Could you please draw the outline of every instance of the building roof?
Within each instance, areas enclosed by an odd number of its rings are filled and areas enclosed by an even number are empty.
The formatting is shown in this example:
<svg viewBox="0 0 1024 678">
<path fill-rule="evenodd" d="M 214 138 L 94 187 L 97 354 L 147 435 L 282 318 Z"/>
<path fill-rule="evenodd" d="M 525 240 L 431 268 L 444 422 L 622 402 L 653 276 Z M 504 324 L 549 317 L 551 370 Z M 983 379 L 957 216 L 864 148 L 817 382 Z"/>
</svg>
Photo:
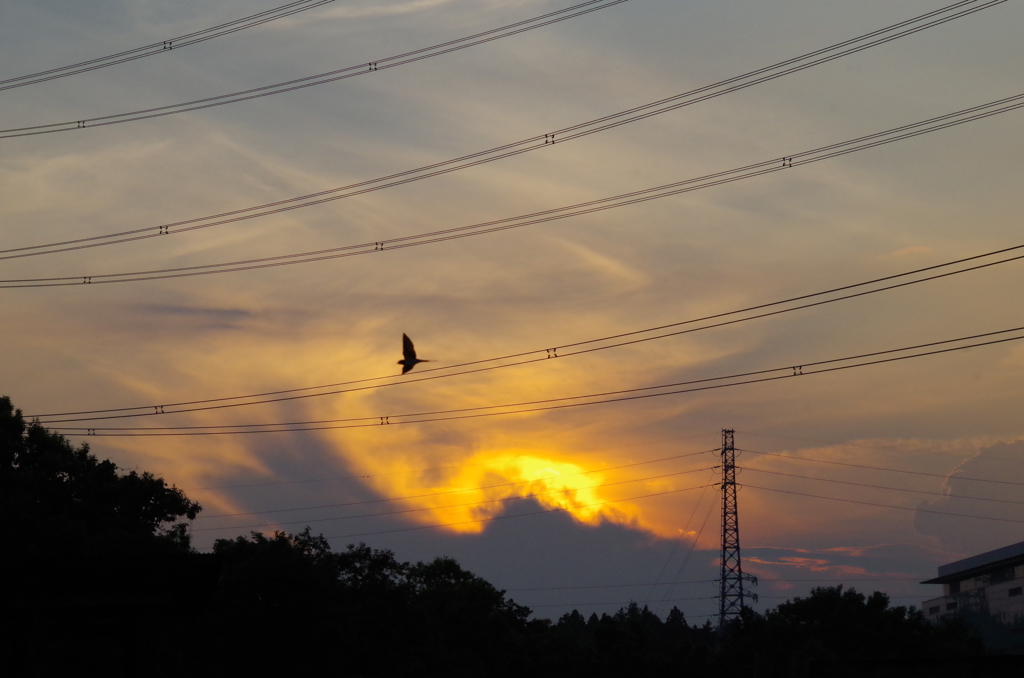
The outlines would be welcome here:
<svg viewBox="0 0 1024 678">
<path fill-rule="evenodd" d="M 1024 563 L 1024 542 L 1018 543 L 973 556 L 938 567 L 938 577 L 920 583 L 926 584 L 943 584 L 973 576 L 1001 566 L 1006 566 Z"/>
</svg>

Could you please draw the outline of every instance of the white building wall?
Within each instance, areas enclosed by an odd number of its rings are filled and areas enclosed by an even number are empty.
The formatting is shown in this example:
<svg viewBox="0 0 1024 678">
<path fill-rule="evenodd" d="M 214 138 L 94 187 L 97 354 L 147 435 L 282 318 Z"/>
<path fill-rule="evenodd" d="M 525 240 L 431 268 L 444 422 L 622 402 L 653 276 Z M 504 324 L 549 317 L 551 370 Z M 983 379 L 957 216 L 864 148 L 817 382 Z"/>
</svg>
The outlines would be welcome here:
<svg viewBox="0 0 1024 678">
<path fill-rule="evenodd" d="M 986 591 L 989 613 L 1005 622 L 1012 622 L 1015 616 L 1024 615 L 1024 577 L 1018 577 L 1013 580 L 1003 582 L 989 586 Z M 1024 569 L 1018 566 L 1017 570 Z"/>
<path fill-rule="evenodd" d="M 960 580 L 960 594 L 949 594 L 950 584 L 943 584 L 943 597 L 926 600 L 922 603 L 922 610 L 928 620 L 933 623 L 971 608 L 985 607 L 989 613 L 1003 621 L 1010 622 L 1017 616 L 1024 616 L 1024 565 L 1019 565 L 1014 568 L 1014 578 L 994 584 L 987 584 L 987 577 L 979 577 Z"/>
</svg>

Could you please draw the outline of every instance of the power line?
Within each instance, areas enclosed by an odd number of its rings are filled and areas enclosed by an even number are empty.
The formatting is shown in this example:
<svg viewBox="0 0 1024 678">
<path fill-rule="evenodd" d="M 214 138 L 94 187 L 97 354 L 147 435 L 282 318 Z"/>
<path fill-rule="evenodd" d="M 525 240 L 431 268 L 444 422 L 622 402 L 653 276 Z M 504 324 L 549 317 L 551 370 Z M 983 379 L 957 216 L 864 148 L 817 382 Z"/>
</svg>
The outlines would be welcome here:
<svg viewBox="0 0 1024 678">
<path fill-rule="evenodd" d="M 749 488 L 773 492 L 828 500 L 833 501 L 908 511 L 925 513 L 955 517 L 959 517 L 1024 524 L 1024 520 L 975 515 L 900 506 L 818 495 L 745 484 L 743 488 Z"/>
<path fill-rule="evenodd" d="M 808 442 L 827 447 L 851 447 L 880 450 L 888 452 L 899 451 L 900 446 L 899 441 L 893 442 L 869 444 L 864 442 L 847 441 L 843 442 L 826 441 L 799 436 L 783 435 L 763 433 L 757 433 L 744 430 L 743 434 L 757 437 L 761 437 Z M 933 456 L 941 454 L 958 457 L 962 459 L 969 454 L 973 455 L 975 452 L 966 453 L 962 450 L 950 449 L 941 449 L 937 450 L 931 449 L 928 453 Z M 1012 455 L 1008 456 L 996 455 L 989 453 L 986 456 L 986 461 L 996 461 L 1000 463 L 1020 463 L 1020 457 Z"/>
<path fill-rule="evenodd" d="M 926 596 L 912 594 L 904 595 L 891 595 L 887 593 L 885 595 L 890 599 L 918 599 L 923 598 Z M 800 598 L 800 596 L 761 596 L 761 598 L 779 600 L 791 600 L 795 598 Z"/>
<path fill-rule="evenodd" d="M 538 511 L 510 515 L 494 516 L 470 520 L 393 529 L 332 536 L 324 537 L 328 539 L 338 539 L 413 531 L 443 527 L 449 527 L 525 517 L 537 515 L 557 513 L 618 503 L 668 495 L 698 489 L 702 489 L 704 485 L 641 495 L 619 499 L 577 505 L 570 508 L 560 507 Z"/>
<path fill-rule="evenodd" d="M 706 493 L 707 487 L 705 487 L 695 503 L 689 517 L 684 525 L 678 538 L 673 540 L 673 546 L 670 552 L 655 580 L 660 582 L 663 576 L 684 538 L 688 534 L 688 529 Z M 653 586 L 648 592 L 644 602 L 645 606 L 654 592 Z M 707 481 L 709 484 L 714 474 L 714 468 Z M 691 546 L 690 553 L 698 538 L 699 534 Z M 684 565 L 689 556 L 689 552 L 684 560 Z"/>
<path fill-rule="evenodd" d="M 194 44 L 263 24 L 332 2 L 334 0 L 299 0 L 279 7 L 188 34 L 114 54 L 36 73 L 0 80 L 0 91 L 39 83 L 66 77 L 179 49 Z"/>
<path fill-rule="evenodd" d="M 748 471 L 795 478 L 820 482 L 826 482 L 860 487 L 930 495 L 948 498 L 968 499 L 973 500 L 1024 505 L 1024 501 L 1009 500 L 962 495 L 952 494 L 941 492 L 890 487 L 832 479 L 811 477 L 748 467 L 742 469 Z M 1015 483 L 1019 485 L 1024 485 L 1024 483 Z"/>
<path fill-rule="evenodd" d="M 986 479 L 960 475 L 953 476 L 949 475 L 889 468 L 867 465 L 817 459 L 774 453 L 761 452 L 743 448 L 741 451 L 766 456 L 778 457 L 786 459 L 843 466 L 847 467 L 869 469 L 939 478 L 946 480 L 951 479 L 1024 486 L 1024 483 L 1014 481 Z"/>
<path fill-rule="evenodd" d="M 845 577 L 830 578 L 782 579 L 760 579 L 766 583 L 781 582 L 785 583 L 802 582 L 832 582 L 836 581 L 865 582 L 909 581 L 918 582 L 922 579 L 926 579 L 928 576 L 923 575 L 918 577 L 884 578 L 853 579 Z"/>
<path fill-rule="evenodd" d="M 521 588 L 515 588 L 503 589 L 510 592 L 514 591 L 529 592 L 545 591 L 576 590 L 610 589 L 619 588 L 636 588 L 658 586 L 668 586 L 673 585 L 672 582 L 666 582 L 658 583 L 631 584 L 593 585 L 583 586 L 543 587 Z M 695 584 L 716 583 L 718 579 L 709 579 L 705 580 L 693 580 L 682 582 L 676 582 L 676 584 Z M 643 601 L 644 605 L 649 601 Z"/>
<path fill-rule="evenodd" d="M 793 159 L 815 152 L 801 153 L 675 183 L 534 213 L 425 233 L 354 245 L 221 263 L 104 274 L 79 274 L 40 278 L 0 279 L 0 289 L 11 289 L 139 282 L 254 270 L 288 265 L 310 263 L 372 254 L 494 233 L 622 207 L 754 177 L 885 144 L 1019 108 L 1023 105 L 1018 101 L 1024 94 L 1014 98 L 1015 104 L 993 112 L 952 123 L 945 121 L 935 127 L 901 135 L 881 142 L 856 140 L 859 145 L 837 153 L 803 159 L 793 164 Z M 1 260 L 93 247 L 89 245 L 33 254 L 0 256 Z M 722 175 L 739 174 L 723 180 Z M 829 147 L 840 146 L 851 142 L 843 142 Z"/>
<path fill-rule="evenodd" d="M 245 525 L 231 525 L 192 529 L 191 532 L 217 531 L 270 527 L 280 525 L 317 523 L 373 517 L 391 516 L 428 511 L 475 506 L 516 501 L 530 500 L 551 495 L 565 494 L 579 491 L 656 480 L 708 470 L 712 467 L 701 468 L 622 481 L 610 482 L 575 488 L 566 488 L 517 496 L 512 496 L 450 505 L 432 506 L 366 514 L 359 514 L 307 520 L 279 521 L 268 523 Z M 304 510 L 306 509 L 282 509 L 286 511 Z M 268 513 L 280 511 L 262 511 L 257 513 Z M 524 482 L 538 482 L 534 480 Z"/>
<path fill-rule="evenodd" d="M 555 357 L 567 357 L 710 329 L 776 315 L 908 286 L 1020 260 L 1024 255 L 1004 259 L 880 288 L 731 321 L 598 347 L 566 352 L 565 349 L 574 348 L 730 316 L 817 297 L 900 278 L 1020 249 L 1024 244 L 987 253 L 841 287 L 670 324 L 557 346 L 552 348 L 529 351 L 423 370 L 420 374 L 435 372 L 446 372 L 439 375 L 417 377 L 371 386 L 254 401 L 250 399 L 344 386 L 398 378 L 391 375 L 316 386 L 237 396 L 174 403 L 87 411 L 26 415 L 32 418 L 47 418 L 40 423 L 57 423 L 138 417 L 227 408 L 323 396 L 426 381 L 540 362 Z M 532 355 L 538 356 L 532 359 L 455 373 L 446 373 L 454 369 L 523 357 Z M 56 419 L 52 417 L 120 413 L 111 416 Z M 184 407 L 190 405 L 203 405 L 244 399 L 251 401 L 213 406 Z"/>
<path fill-rule="evenodd" d="M 762 437 L 786 440 L 791 440 L 814 443 L 821 446 L 828 447 L 857 447 L 867 449 L 873 449 L 891 452 L 895 450 L 899 447 L 898 443 L 892 442 L 884 444 L 870 444 L 863 442 L 854 442 L 850 441 L 842 442 L 828 441 L 800 436 L 773 434 L 743 430 L 744 435 L 758 437 Z M 964 455 L 963 451 L 947 450 L 933 450 L 930 454 L 940 454 L 938 453 L 960 456 Z"/>
<path fill-rule="evenodd" d="M 669 586 L 689 584 L 700 584 L 717 583 L 719 579 L 706 579 L 671 582 L 628 584 L 622 584 L 550 587 L 510 588 L 503 589 L 508 592 L 529 592 L 567 590 L 583 590 L 629 588 L 641 588 L 655 586 Z M 826 583 L 839 581 L 846 582 L 896 582 L 911 581 L 916 582 L 928 577 L 922 576 L 920 577 L 896 578 L 871 578 L 853 579 L 842 577 L 833 578 L 795 579 L 769 579 L 759 578 L 762 583 L 796 583 L 817 582 Z M 641 604 L 647 604 L 647 600 Z"/>
<path fill-rule="evenodd" d="M 331 482 L 351 480 L 359 480 L 400 475 L 421 475 L 425 473 L 455 469 L 478 468 L 487 468 L 488 464 L 481 463 L 477 464 L 460 464 L 444 466 L 438 466 L 391 472 L 283 481 L 275 481 L 259 483 L 245 483 L 228 485 L 179 488 L 184 492 L 262 487 L 320 482 Z M 647 439 L 632 444 L 621 444 L 606 448 L 589 448 L 589 452 L 602 452 L 612 450 L 618 450 L 655 443 L 708 437 L 707 433 L 687 436 L 673 436 L 665 438 Z M 674 459 L 700 454 L 706 451 L 654 460 L 649 462 L 638 462 L 638 464 Z"/>
<path fill-rule="evenodd" d="M 110 125 L 165 116 L 239 102 L 292 91 L 389 69 L 497 40 L 580 16 L 625 2 L 627 0 L 589 0 L 574 6 L 529 19 L 436 45 L 328 72 L 252 89 L 175 104 L 122 113 L 64 122 L 0 130 L 0 139 L 63 132 Z"/>
<path fill-rule="evenodd" d="M 565 142 L 699 102 L 788 74 L 968 14 L 1002 3 L 1007 0 L 989 0 L 982 5 L 964 10 L 951 17 L 935 19 L 936 15 L 979 1 L 965 0 L 953 5 L 805 55 L 703 87 L 586 122 L 482 151 L 381 177 L 310 194 L 197 218 L 77 239 L 0 250 L 1 259 L 35 256 L 115 244 L 192 231 L 297 209 L 400 185 L 513 156 Z M 718 179 L 711 186 L 747 177 L 724 178 L 737 172 L 761 169 L 750 177 L 768 173 L 767 167 L 771 165 L 795 166 L 843 154 L 838 153 L 814 159 L 804 158 L 797 164 L 792 159 L 834 147 L 826 147 L 745 167 L 586 204 L 592 204 L 632 196 L 640 196 L 630 202 L 638 202 L 706 187 L 683 187 L 696 181 Z M 924 19 L 932 19 L 928 24 L 833 55 L 821 57 L 806 65 L 798 62 L 919 22 Z M 378 245 L 394 248 L 393 243 L 406 239 L 393 239 L 386 242 L 367 244 L 371 251 L 379 251 Z M 673 192 L 658 196 L 642 195 L 652 191 L 666 190 L 677 187 Z M 755 77 L 783 67 L 787 68 L 779 73 Z M 611 208 L 605 205 L 587 211 Z M 179 272 L 176 277 L 192 274 Z M 513 225 L 491 229 L 502 230 Z M 740 81 L 755 78 L 746 84 Z"/>
<path fill-rule="evenodd" d="M 704 485 L 647 494 L 619 499 L 576 505 L 570 509 L 561 507 L 518 514 L 484 517 L 471 520 L 423 525 L 385 530 L 329 536 L 325 539 L 338 539 L 415 531 L 443 527 L 448 527 L 489 522 L 533 516 L 537 515 L 558 513 L 587 508 L 668 495 L 698 489 L 702 489 Z"/>
<path fill-rule="evenodd" d="M 343 507 L 408 500 L 493 489 L 510 487 L 537 482 L 534 478 L 533 480 L 517 481 L 467 488 L 425 493 L 396 497 L 357 501 L 306 507 L 300 507 L 236 513 L 199 516 L 196 520 L 253 515 Z M 565 478 L 591 474 L 680 459 L 708 453 L 713 450 L 702 451 L 631 463 L 561 475 L 560 478 Z"/>
<path fill-rule="evenodd" d="M 1021 331 L 1024 326 L 1004 330 L 846 357 L 695 380 L 582 395 L 506 404 L 412 413 L 313 421 L 214 426 L 78 428 L 72 427 L 56 430 L 65 435 L 121 437 L 226 435 L 374 427 L 384 425 L 412 424 L 507 415 L 569 408 L 666 396 L 826 373 L 952 352 L 1024 339 L 1020 336 L 991 340 L 967 345 L 814 370 L 809 368 L 980 338 Z M 783 374 L 723 384 L 713 384 L 679 390 L 571 403 L 570 401 L 639 392 L 777 373 Z M 513 407 L 522 409 L 500 412 L 486 411 Z M 417 419 L 398 421 L 404 417 L 421 417 Z M 289 427 L 276 429 L 260 428 L 268 426 Z M 244 430 L 220 430 L 227 428 Z M 356 423 L 369 421 L 376 423 Z"/>
<path fill-rule="evenodd" d="M 526 605 L 526 607 L 539 609 L 556 607 L 569 608 L 588 606 L 601 606 L 612 605 L 625 606 L 634 603 L 641 605 L 646 605 L 633 600 L 627 601 L 618 601 L 575 603 L 543 604 L 539 605 Z M 673 603 L 680 602 L 687 602 L 707 600 L 717 600 L 719 596 L 705 596 L 703 597 L 674 598 L 664 601 Z M 918 595 L 911 595 L 893 596 L 886 594 L 890 599 L 917 599 L 923 597 Z M 763 599 L 790 600 L 798 596 L 758 596 Z M 695 615 L 691 616 L 684 613 L 684 617 L 695 618 L 715 617 L 719 614 L 701 615 Z"/>
<path fill-rule="evenodd" d="M 665 596 L 670 595 L 676 581 L 681 577 L 687 566 L 695 550 L 700 538 L 715 507 L 718 498 L 721 492 L 721 485 L 717 485 L 703 522 L 692 542 L 688 551 L 682 563 L 679 567 L 673 579 L 673 585 L 666 589 Z M 658 610 L 663 609 L 666 600 L 662 600 L 657 605 Z"/>
<path fill-rule="evenodd" d="M 594 606 L 617 605 L 627 605 L 638 602 L 630 599 L 630 601 L 595 602 L 585 603 L 567 603 L 553 604 L 529 605 L 526 607 L 535 608 L 568 607 Z M 665 602 L 686 602 L 706 600 L 715 600 L 718 596 L 706 596 L 702 597 L 675 598 Z M 714 615 L 705 615 L 709 617 Z"/>
</svg>

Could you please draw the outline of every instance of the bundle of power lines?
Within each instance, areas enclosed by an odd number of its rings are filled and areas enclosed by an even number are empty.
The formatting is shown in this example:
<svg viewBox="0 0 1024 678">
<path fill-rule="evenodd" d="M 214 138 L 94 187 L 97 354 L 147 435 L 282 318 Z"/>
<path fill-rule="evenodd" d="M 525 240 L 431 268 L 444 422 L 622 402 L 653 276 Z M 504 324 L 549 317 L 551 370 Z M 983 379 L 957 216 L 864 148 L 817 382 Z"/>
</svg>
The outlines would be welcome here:
<svg viewBox="0 0 1024 678">
<path fill-rule="evenodd" d="M 855 299 L 1024 260 L 1024 243 L 1009 243 L 1001 248 L 934 265 L 750 306 L 566 344 L 551 345 L 419 371 L 405 380 L 389 375 L 315 385 L 285 385 L 274 391 L 64 412 L 35 412 L 28 415 L 66 435 L 125 437 L 243 435 L 429 423 L 614 404 L 858 369 L 1023 340 L 1024 327 L 1008 327 L 843 356 L 807 357 L 806 362 L 709 377 L 566 396 L 465 407 L 439 407 L 421 411 L 381 411 L 371 416 L 216 425 L 110 426 L 107 421 L 216 411 L 389 388 L 415 388 L 418 384 L 610 350 Z M 0 249 L 0 261 L 29 259 L 174 236 L 198 236 L 200 231 L 306 208 L 424 180 L 556 146 L 786 77 L 1003 4 L 1006 0 L 964 0 L 810 52 L 641 105 L 455 157 L 332 188 L 207 215 Z M 527 213 L 336 247 L 309 245 L 299 251 L 156 269 L 132 258 L 121 271 L 91 270 L 87 261 L 58 275 L 0 278 L 4 289 L 129 283 L 236 272 L 366 255 L 385 256 L 390 251 L 494 233 L 609 210 L 770 174 L 948 129 L 1024 107 L 1024 92 L 884 130 L 730 168 L 709 168 L 706 173 L 642 189 Z M 605 488 L 706 473 L 708 477 L 684 488 L 653 492 L 639 490 L 622 499 L 572 504 L 579 509 L 701 490 L 686 528 L 699 526 L 690 553 L 707 524 L 717 496 L 714 492 L 706 513 L 698 512 L 718 468 L 702 457 L 697 466 L 617 481 L 468 502 L 458 500 L 458 494 L 499 489 L 517 493 L 527 483 L 517 482 L 371 500 L 203 516 L 194 533 L 404 516 L 423 512 L 557 498 L 579 490 Z M 91 129 L 243 102 L 357 77 L 376 77 L 379 72 L 475 47 L 616 6 L 642 12 L 627 0 L 591 0 L 551 12 L 450 40 L 279 83 L 174 104 L 57 122 L 32 120 L 0 130 L 0 139 L 70 132 L 87 135 Z M 0 90 L 23 87 L 163 54 L 325 5 L 333 0 L 303 0 L 135 49 L 0 81 Z M 1024 502 L 804 475 L 748 466 L 744 470 L 798 481 L 1012 504 Z M 900 506 L 743 483 L 746 488 L 810 498 L 984 520 L 1023 523 L 1014 519 Z M 475 519 L 379 530 L 352 530 L 327 537 L 342 539 L 559 513 L 570 509 L 558 507 Z M 647 599 L 667 602 L 702 599 L 671 597 L 676 584 L 697 583 L 680 580 L 689 553 L 675 576 L 649 583 L 560 588 L 652 587 Z M 429 507 L 383 510 L 366 508 L 452 494 L 452 503 Z M 682 460 L 711 450 L 583 471 L 579 475 Z M 259 523 L 210 525 L 207 521 L 298 513 L 304 518 L 261 518 Z M 860 465 L 860 469 L 881 474 L 939 476 L 910 469 Z M 788 461 L 858 467 L 844 462 L 774 454 Z M 334 482 L 345 478 L 311 479 L 194 490 L 254 487 L 293 482 Z M 1011 481 L 957 476 L 968 482 L 1022 485 Z"/>
</svg>

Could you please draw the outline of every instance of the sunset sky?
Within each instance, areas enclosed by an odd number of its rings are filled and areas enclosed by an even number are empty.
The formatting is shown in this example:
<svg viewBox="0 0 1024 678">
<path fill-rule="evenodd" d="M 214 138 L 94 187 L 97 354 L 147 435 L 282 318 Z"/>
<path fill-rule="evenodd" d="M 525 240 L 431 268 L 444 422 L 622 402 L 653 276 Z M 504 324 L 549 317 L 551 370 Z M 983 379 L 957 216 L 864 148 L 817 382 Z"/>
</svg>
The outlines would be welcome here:
<svg viewBox="0 0 1024 678">
<path fill-rule="evenodd" d="M 963 2 L 976 13 L 784 77 L 580 138 L 545 145 L 543 135 L 738 76 L 951 5 L 924 0 L 596 1 L 593 12 L 481 45 L 374 72 L 362 65 L 569 8 L 573 0 L 336 0 L 259 26 L 101 69 L 0 91 L 0 342 L 0 395 L 122 467 L 159 473 L 205 507 L 192 532 L 197 548 L 253 530 L 313 528 L 339 549 L 359 540 L 410 561 L 449 554 L 542 616 L 610 611 L 634 599 L 664 614 L 674 603 L 698 623 L 714 612 L 720 525 L 718 448 L 723 427 L 736 429 L 743 569 L 759 577 L 759 611 L 829 582 L 888 591 L 898 604 L 918 604 L 938 591 L 915 582 L 934 576 L 937 565 L 1024 539 L 1024 340 L 814 375 L 811 363 L 1023 327 L 1021 260 L 779 315 L 656 339 L 694 324 L 566 349 L 567 345 L 716 315 L 1024 245 L 1020 224 L 1024 110 L 1012 111 L 863 151 L 647 202 L 491 233 L 393 250 L 389 240 L 566 207 L 781 158 L 1024 93 L 1023 3 Z M 0 82 L 175 38 L 284 5 L 283 0 L 10 0 L 0 11 Z M 396 186 L 233 223 L 60 252 L 24 248 L 167 225 L 356 184 L 537 137 L 536 150 Z M 357 77 L 242 102 L 120 124 L 21 136 L 9 130 L 98 118 L 237 92 L 359 65 Z M 683 393 L 687 385 L 585 399 L 576 407 L 417 423 L 404 415 L 533 402 L 674 384 L 776 368 L 782 379 Z M 244 271 L 111 283 L 99 276 L 257 259 L 368 243 L 360 255 Z M 89 427 L 161 427 L 203 435 L 81 436 Z M 130 407 L 147 416 L 68 422 L 60 413 Z M 213 403 L 240 405 L 176 413 L 178 403 L 292 390 L 296 393 Z M 403 332 L 429 362 L 399 376 Z M 19 281 L 55 278 L 75 284 L 27 287 Z M 643 392 L 656 397 L 594 404 Z M 975 341 L 1024 337 L 1020 330 Z M 470 367 L 452 366 L 527 353 Z"/>
</svg>

